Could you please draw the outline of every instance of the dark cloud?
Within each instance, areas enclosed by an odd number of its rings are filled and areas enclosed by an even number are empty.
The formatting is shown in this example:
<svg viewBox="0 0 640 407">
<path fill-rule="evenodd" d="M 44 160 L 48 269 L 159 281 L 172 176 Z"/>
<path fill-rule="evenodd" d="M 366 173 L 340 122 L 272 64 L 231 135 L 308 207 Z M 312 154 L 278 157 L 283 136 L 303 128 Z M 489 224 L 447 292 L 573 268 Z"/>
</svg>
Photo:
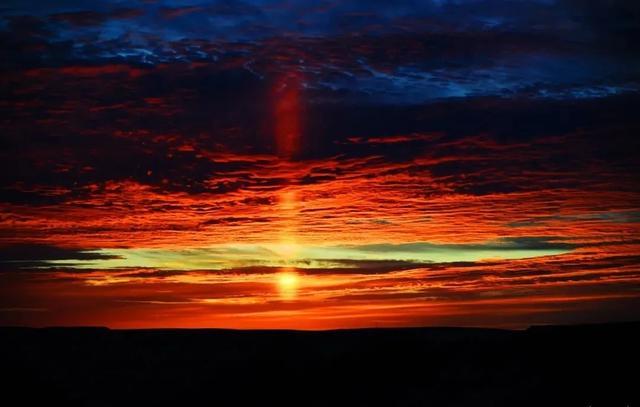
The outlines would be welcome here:
<svg viewBox="0 0 640 407">
<path fill-rule="evenodd" d="M 11 268 L 25 269 L 41 267 L 47 267 L 51 265 L 50 261 L 70 261 L 75 262 L 80 265 L 83 261 L 116 259 L 118 256 L 99 253 L 90 250 L 58 247 L 56 246 L 36 244 L 16 244 L 14 245 L 0 247 L 0 269 L 13 269 Z M 72 267 L 74 264 L 68 263 L 67 265 Z"/>
<path fill-rule="evenodd" d="M 162 17 L 167 19 L 171 19 L 187 15 L 198 12 L 204 11 L 204 8 L 199 6 L 188 6 L 184 7 L 161 8 L 160 12 Z"/>
<path fill-rule="evenodd" d="M 271 218 L 247 217 L 224 217 L 222 218 L 215 218 L 204 221 L 201 225 L 216 225 L 221 224 L 225 225 L 240 224 L 248 222 L 260 223 L 269 222 Z"/>
<path fill-rule="evenodd" d="M 143 11 L 138 9 L 124 8 L 119 8 L 107 13 L 92 11 L 79 11 L 54 14 L 50 16 L 51 21 L 60 22 L 80 27 L 87 26 L 93 26 L 102 24 L 110 20 L 127 19 L 132 19 L 142 15 Z"/>
<path fill-rule="evenodd" d="M 102 67 L 98 70 L 92 67 L 73 70 L 66 68 L 30 75 L 28 84 L 23 77 L 8 79 L 8 101 L 2 106 L 7 120 L 3 125 L 3 200 L 10 202 L 47 204 L 84 196 L 109 181 L 132 180 L 161 190 L 174 191 L 225 193 L 254 188 L 276 188 L 289 182 L 276 173 L 267 178 L 255 176 L 256 167 L 270 167 L 269 158 L 249 158 L 253 154 L 274 154 L 272 111 L 263 102 L 269 100 L 269 85 L 248 72 L 183 66 L 171 68 L 137 69 L 126 66 Z M 389 162 L 406 162 L 396 171 L 425 172 L 452 185 L 457 191 L 478 195 L 526 191 L 543 187 L 570 188 L 591 180 L 577 175 L 586 173 L 621 184 L 632 179 L 637 163 L 627 152 L 636 148 L 637 140 L 629 134 L 639 126 L 631 108 L 638 97 L 625 96 L 596 101 L 556 102 L 471 99 L 413 108 L 309 105 L 300 159 L 315 160 L 338 156 L 344 159 L 382 157 Z M 298 182 L 307 185 L 327 183 L 346 175 L 343 168 L 318 168 L 299 177 Z M 416 157 L 431 157 L 430 164 L 413 163 Z M 226 153 L 231 158 L 220 161 L 212 156 Z"/>
</svg>

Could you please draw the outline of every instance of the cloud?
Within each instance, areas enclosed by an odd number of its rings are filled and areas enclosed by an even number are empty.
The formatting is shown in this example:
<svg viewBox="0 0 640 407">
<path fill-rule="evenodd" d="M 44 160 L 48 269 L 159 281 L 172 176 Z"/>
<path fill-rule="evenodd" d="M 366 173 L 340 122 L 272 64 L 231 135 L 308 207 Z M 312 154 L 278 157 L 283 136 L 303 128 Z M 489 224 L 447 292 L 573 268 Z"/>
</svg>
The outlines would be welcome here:
<svg viewBox="0 0 640 407">
<path fill-rule="evenodd" d="M 476 244 L 445 244 L 423 243 L 345 245 L 331 246 L 277 243 L 255 244 L 229 243 L 204 247 L 182 248 L 153 248 L 101 249 L 93 251 L 80 251 L 68 252 L 58 248 L 40 247 L 34 250 L 30 247 L 9 250 L 23 256 L 25 260 L 38 261 L 41 267 L 91 269 L 145 268 L 175 270 L 232 270 L 248 267 L 264 266 L 275 268 L 290 267 L 302 269 L 353 269 L 354 274 L 363 271 L 372 272 L 395 271 L 399 269 L 417 268 L 424 264 L 473 261 L 489 259 L 513 259 L 564 254 L 578 246 L 568 243 L 551 241 L 547 238 L 529 237 L 518 237 Z M 69 258 L 87 260 L 83 263 L 69 264 Z M 254 225 L 251 220 L 242 221 Z M 10 257 L 6 261 L 16 260 Z"/>
<path fill-rule="evenodd" d="M 170 19 L 179 18 L 177 17 L 185 16 L 190 14 L 204 11 L 204 7 L 194 6 L 185 6 L 187 7 L 182 7 L 164 8 L 160 10 L 160 14 L 161 14 L 163 18 Z"/>
<path fill-rule="evenodd" d="M 512 238 L 502 238 L 495 242 L 479 244 L 443 244 L 421 243 L 385 244 L 379 244 L 360 246 L 353 246 L 357 251 L 373 252 L 421 253 L 432 250 L 450 250 L 473 251 L 496 250 L 542 250 L 566 250 L 576 247 L 573 244 L 561 242 L 554 242 L 545 237 L 516 237 Z"/>
<path fill-rule="evenodd" d="M 119 1 L 6 1 L 0 13 L 0 114 L 0 242 L 7 250 L 2 261 L 6 308 L 48 308 L 61 299 L 60 321 L 81 321 L 74 307 L 84 308 L 92 297 L 100 314 L 112 305 L 139 322 L 148 320 L 144 306 L 175 304 L 175 318 L 188 326 L 187 308 L 194 307 L 198 318 L 213 314 L 235 320 L 234 307 L 246 307 L 246 320 L 285 324 L 288 311 L 317 322 L 347 323 L 355 311 L 374 321 L 429 322 L 431 300 L 446 321 L 468 321 L 481 309 L 537 318 L 558 312 L 565 301 L 585 313 L 606 302 L 617 314 L 636 289 L 638 214 L 640 203 L 638 151 L 639 60 L 637 51 L 637 6 L 625 1 L 590 4 L 570 0 L 518 2 L 518 7 L 498 0 L 401 2 L 213 2 L 179 5 L 172 1 L 142 2 L 123 10 Z M 321 289 L 318 296 L 302 288 L 300 307 L 277 298 L 271 279 L 287 266 Z M 295 123 L 296 150 L 282 154 L 282 124 Z M 54 291 L 63 288 L 80 296 L 63 300 Z M 150 287 L 181 292 L 156 296 Z M 240 296 L 266 301 L 237 304 Z"/>
<path fill-rule="evenodd" d="M 57 13 L 50 16 L 50 19 L 57 22 L 61 22 L 75 26 L 83 27 L 86 26 L 94 26 L 102 24 L 113 19 L 132 19 L 140 16 L 144 13 L 139 9 L 123 8 L 119 8 L 107 13 L 92 11 L 80 11 L 61 13 Z"/>
<path fill-rule="evenodd" d="M 0 253 L 0 267 L 7 268 L 15 267 L 24 269 L 28 268 L 47 267 L 51 265 L 51 262 L 59 262 L 70 267 L 78 266 L 87 261 L 108 260 L 113 260 L 119 257 L 115 255 L 104 254 L 89 250 L 65 248 L 47 245 L 37 244 L 15 244 L 2 247 Z"/>
<path fill-rule="evenodd" d="M 90 306 L 95 312 L 90 317 L 102 324 L 114 327 L 127 325 L 152 326 L 141 322 L 151 312 L 162 317 L 157 326 L 198 326 L 204 323 L 227 327 L 279 326 L 280 317 L 300 322 L 289 326 L 321 328 L 348 326 L 346 316 L 366 324 L 377 317 L 386 320 L 385 326 L 405 325 L 413 323 L 457 323 L 496 326 L 521 327 L 533 318 L 543 321 L 551 313 L 568 322 L 597 309 L 605 315 L 621 315 L 618 308 L 633 304 L 638 291 L 637 245 L 621 250 L 627 255 L 613 254 L 610 247 L 600 251 L 582 249 L 562 255 L 512 260 L 424 265 L 405 269 L 402 264 L 393 265 L 389 262 L 381 267 L 398 267 L 394 270 L 376 274 L 368 265 L 345 275 L 341 269 L 287 269 L 299 276 L 295 302 L 281 298 L 277 288 L 279 268 L 246 268 L 222 272 L 197 270 L 187 271 L 132 270 L 95 270 L 82 273 L 60 270 L 2 274 L 0 307 L 8 309 L 28 308 L 49 310 L 59 322 L 82 323 L 88 317 L 78 311 Z M 21 316 L 34 323 L 53 317 L 29 313 Z M 27 298 L 20 294 L 28 287 L 38 290 L 36 295 Z M 78 287 L 82 284 L 73 297 L 64 293 L 72 286 Z M 509 318 L 500 324 L 494 319 L 496 313 Z M 4 313 L 0 318 L 10 322 L 12 313 Z"/>
</svg>

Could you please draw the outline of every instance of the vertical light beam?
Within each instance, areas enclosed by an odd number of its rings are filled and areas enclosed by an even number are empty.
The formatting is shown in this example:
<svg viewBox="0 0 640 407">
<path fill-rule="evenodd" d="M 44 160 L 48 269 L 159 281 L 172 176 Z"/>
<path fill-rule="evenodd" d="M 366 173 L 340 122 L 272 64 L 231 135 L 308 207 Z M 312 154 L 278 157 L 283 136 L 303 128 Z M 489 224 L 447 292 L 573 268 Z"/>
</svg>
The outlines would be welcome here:
<svg viewBox="0 0 640 407">
<path fill-rule="evenodd" d="M 286 74 L 276 83 L 275 90 L 275 137 L 277 153 L 279 157 L 288 160 L 292 159 L 299 152 L 301 137 L 301 114 L 300 91 L 301 81 L 300 74 L 294 71 Z"/>
<path fill-rule="evenodd" d="M 283 161 L 291 161 L 297 156 L 300 150 L 302 136 L 300 91 L 301 81 L 299 72 L 292 71 L 284 75 L 276 82 L 275 91 L 274 122 L 275 144 L 278 157 Z M 279 210 L 287 221 L 280 232 L 280 242 L 278 246 L 282 249 L 278 254 L 286 261 L 294 261 L 297 251 L 298 197 L 295 190 L 285 187 L 279 192 Z M 277 287 L 281 298 L 287 300 L 293 299 L 296 295 L 298 279 L 296 273 L 285 267 L 277 276 Z M 296 180 L 288 180 L 288 184 L 294 184 Z"/>
</svg>

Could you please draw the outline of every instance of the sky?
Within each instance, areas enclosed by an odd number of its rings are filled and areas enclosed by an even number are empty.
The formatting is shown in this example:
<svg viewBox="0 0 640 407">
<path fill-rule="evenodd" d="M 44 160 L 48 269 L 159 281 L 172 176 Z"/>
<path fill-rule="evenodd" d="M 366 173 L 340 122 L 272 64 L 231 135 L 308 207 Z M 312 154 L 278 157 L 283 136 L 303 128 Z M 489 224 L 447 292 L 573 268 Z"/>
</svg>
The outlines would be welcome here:
<svg viewBox="0 0 640 407">
<path fill-rule="evenodd" d="M 518 0 L 330 1 L 4 0 L 0 10 L 0 325 L 54 326 L 96 325 L 117 328 L 187 327 L 320 329 L 440 325 L 521 328 L 531 325 L 618 321 L 640 319 L 640 116 L 640 5 L 634 1 Z"/>
</svg>

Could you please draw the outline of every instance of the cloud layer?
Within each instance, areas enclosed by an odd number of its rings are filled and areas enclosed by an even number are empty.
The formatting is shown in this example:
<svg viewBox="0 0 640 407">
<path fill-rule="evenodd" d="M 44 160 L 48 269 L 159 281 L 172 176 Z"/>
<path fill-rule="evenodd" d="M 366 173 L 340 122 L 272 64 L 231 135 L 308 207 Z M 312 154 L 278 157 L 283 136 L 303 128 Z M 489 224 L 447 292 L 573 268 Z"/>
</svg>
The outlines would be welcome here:
<svg viewBox="0 0 640 407">
<path fill-rule="evenodd" d="M 635 106 L 640 105 L 639 7 L 633 2 L 517 1 L 406 1 L 246 2 L 101 1 L 6 1 L 0 11 L 0 251 L 0 324 L 105 324 L 116 326 L 336 327 L 403 324 L 525 325 L 529 323 L 637 318 L 637 305 L 640 236 L 639 121 Z M 295 301 L 277 288 L 281 273 L 293 273 L 299 281 Z"/>
</svg>

